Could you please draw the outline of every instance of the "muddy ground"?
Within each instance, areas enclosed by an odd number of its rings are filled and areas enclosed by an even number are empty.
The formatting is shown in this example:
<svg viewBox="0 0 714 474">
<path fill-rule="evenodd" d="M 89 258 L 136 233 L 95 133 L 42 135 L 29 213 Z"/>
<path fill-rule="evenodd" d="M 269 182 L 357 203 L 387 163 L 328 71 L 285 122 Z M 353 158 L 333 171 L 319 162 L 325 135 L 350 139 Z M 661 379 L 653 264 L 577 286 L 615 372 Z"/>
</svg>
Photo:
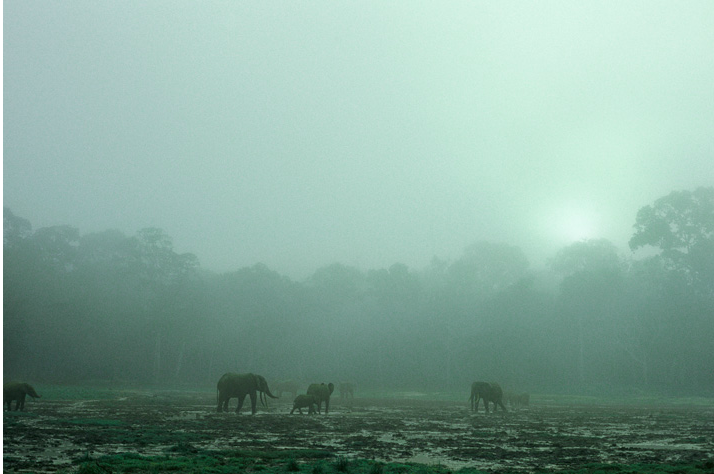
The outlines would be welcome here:
<svg viewBox="0 0 714 474">
<path fill-rule="evenodd" d="M 247 406 L 239 416 L 234 413 L 235 398 L 230 413 L 216 413 L 214 395 L 202 393 L 123 394 L 113 399 L 73 401 L 29 400 L 24 413 L 5 413 L 3 429 L 3 465 L 5 472 L 51 472 L 71 469 L 77 459 L 121 452 L 151 455 L 170 453 L 170 448 L 182 444 L 201 449 L 240 449 L 273 450 L 301 448 L 328 450 L 342 456 L 392 461 L 406 461 L 447 466 L 454 469 L 472 467 L 487 471 L 515 471 L 554 470 L 580 467 L 589 463 L 657 464 L 702 463 L 710 466 L 714 461 L 714 406 L 610 406 L 559 404 L 534 398 L 529 407 L 502 413 L 469 412 L 465 402 L 433 401 L 410 399 L 358 399 L 343 401 L 334 397 L 329 415 L 289 415 L 291 406 L 287 396 L 252 416 Z"/>
</svg>

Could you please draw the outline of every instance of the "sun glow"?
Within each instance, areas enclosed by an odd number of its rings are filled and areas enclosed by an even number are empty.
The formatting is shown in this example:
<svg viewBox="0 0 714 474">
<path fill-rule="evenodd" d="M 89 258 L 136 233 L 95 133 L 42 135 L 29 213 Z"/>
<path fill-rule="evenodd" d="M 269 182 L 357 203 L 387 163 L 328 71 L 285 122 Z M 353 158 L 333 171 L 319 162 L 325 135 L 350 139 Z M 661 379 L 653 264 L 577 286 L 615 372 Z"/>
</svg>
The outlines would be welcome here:
<svg viewBox="0 0 714 474">
<path fill-rule="evenodd" d="M 593 238 L 595 227 L 591 218 L 590 218 L 585 215 L 579 215 L 575 214 L 563 219 L 560 225 L 559 234 L 569 241 L 576 241 Z"/>
<path fill-rule="evenodd" d="M 547 233 L 557 240 L 567 243 L 594 238 L 598 237 L 598 228 L 597 224 L 596 213 L 581 205 L 566 205 L 551 211 L 546 223 L 548 229 Z"/>
</svg>

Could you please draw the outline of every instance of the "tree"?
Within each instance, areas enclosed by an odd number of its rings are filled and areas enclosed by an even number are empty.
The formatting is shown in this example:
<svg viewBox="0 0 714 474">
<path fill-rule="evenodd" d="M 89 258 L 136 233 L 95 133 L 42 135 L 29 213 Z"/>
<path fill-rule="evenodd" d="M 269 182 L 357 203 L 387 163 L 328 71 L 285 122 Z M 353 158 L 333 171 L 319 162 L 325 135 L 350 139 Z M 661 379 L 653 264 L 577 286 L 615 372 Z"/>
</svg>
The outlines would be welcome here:
<svg viewBox="0 0 714 474">
<path fill-rule="evenodd" d="M 648 205 L 640 209 L 637 214 L 634 233 L 629 242 L 632 251 L 648 245 L 660 248 L 660 256 L 675 270 L 685 273 L 689 279 L 708 295 L 714 295 L 714 187 L 700 187 L 693 191 L 673 191 L 668 195 L 656 200 L 653 206 Z"/>
<path fill-rule="evenodd" d="M 629 243 L 632 250 L 647 246 L 657 247 L 660 251 L 656 256 L 646 259 L 642 268 L 647 270 L 639 280 L 650 284 L 649 306 L 645 306 L 649 319 L 645 322 L 652 335 L 646 343 L 651 347 L 657 344 L 658 353 L 667 353 L 669 378 L 681 386 L 702 387 L 712 383 L 711 346 L 714 325 L 712 308 L 714 308 L 714 187 L 700 187 L 692 191 L 674 191 L 639 210 L 636 218 L 635 231 Z"/>
<path fill-rule="evenodd" d="M 566 247 L 562 248 L 550 262 L 552 269 L 557 272 L 567 276 L 584 271 L 595 271 L 599 270 L 612 271 L 617 271 L 622 265 L 621 261 L 617 254 L 617 250 L 614 244 L 606 239 L 592 239 L 576 242 Z"/>
<path fill-rule="evenodd" d="M 3 227 L 4 235 L 4 247 L 5 251 L 13 249 L 28 238 L 32 232 L 32 227 L 29 221 L 23 218 L 14 215 L 9 208 L 4 207 L 4 223 Z"/>
<path fill-rule="evenodd" d="M 485 297 L 495 293 L 507 287 L 521 279 L 525 274 L 529 264 L 528 260 L 520 248 L 506 244 L 482 241 L 471 245 L 466 248 L 463 256 L 449 267 L 448 271 L 451 285 L 458 287 L 468 293 L 472 292 L 481 297 Z"/>
</svg>

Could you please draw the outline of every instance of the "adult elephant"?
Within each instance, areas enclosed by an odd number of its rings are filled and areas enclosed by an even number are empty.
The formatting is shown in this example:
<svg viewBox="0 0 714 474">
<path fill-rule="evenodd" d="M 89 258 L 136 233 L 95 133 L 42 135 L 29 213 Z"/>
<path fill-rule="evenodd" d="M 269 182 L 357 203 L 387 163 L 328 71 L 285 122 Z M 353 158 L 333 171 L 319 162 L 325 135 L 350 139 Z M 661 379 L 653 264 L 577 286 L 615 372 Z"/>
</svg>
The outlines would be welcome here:
<svg viewBox="0 0 714 474">
<path fill-rule="evenodd" d="M 504 412 L 507 411 L 503 402 L 503 391 L 499 384 L 477 381 L 472 383 L 471 388 L 470 402 L 472 411 L 478 411 L 478 405 L 480 400 L 483 399 L 486 413 L 489 413 L 489 402 L 494 403 L 494 412 L 497 411 L 498 406 L 500 406 Z"/>
<path fill-rule="evenodd" d="M 243 405 L 246 395 L 250 395 L 252 415 L 256 413 L 256 393 L 260 391 L 260 400 L 263 405 L 267 406 L 265 395 L 274 398 L 278 398 L 270 392 L 266 379 L 259 375 L 251 373 L 242 374 L 230 373 L 226 373 L 220 379 L 217 384 L 218 396 L 218 412 L 224 411 L 228 411 L 229 398 L 238 397 L 238 405 L 235 413 L 239 413 Z"/>
<path fill-rule="evenodd" d="M 12 401 L 16 400 L 16 410 L 24 410 L 24 406 L 26 397 L 28 395 L 34 398 L 40 398 L 40 396 L 31 385 L 26 383 L 12 382 L 4 384 L 3 397 L 3 403 L 7 405 L 9 411 L 12 411 Z"/>
<path fill-rule="evenodd" d="M 355 384 L 348 382 L 340 382 L 338 386 L 338 390 L 340 394 L 340 397 L 344 399 L 349 398 L 354 398 L 354 394 Z"/>
<path fill-rule="evenodd" d="M 323 383 L 319 384 L 315 383 L 309 386 L 307 392 L 308 395 L 312 395 L 315 399 L 317 404 L 318 413 L 321 413 L 321 408 L 322 402 L 325 402 L 325 414 L 328 414 L 329 410 L 330 397 L 334 390 L 334 384 L 330 383 L 326 385 Z"/>
</svg>

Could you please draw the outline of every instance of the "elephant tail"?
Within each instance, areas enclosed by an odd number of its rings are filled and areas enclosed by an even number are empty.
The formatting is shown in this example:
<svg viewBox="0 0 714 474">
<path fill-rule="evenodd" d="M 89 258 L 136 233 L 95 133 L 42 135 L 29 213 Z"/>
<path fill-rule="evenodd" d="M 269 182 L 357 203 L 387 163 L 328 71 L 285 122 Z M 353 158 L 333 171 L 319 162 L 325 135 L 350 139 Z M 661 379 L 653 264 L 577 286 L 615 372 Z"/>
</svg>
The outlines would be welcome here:
<svg viewBox="0 0 714 474">
<path fill-rule="evenodd" d="M 266 383 L 265 392 L 263 392 L 263 395 L 265 398 L 266 394 L 270 397 L 275 399 L 279 398 L 279 397 L 272 394 L 269 388 Z M 267 398 L 266 399 L 267 401 Z"/>
</svg>

